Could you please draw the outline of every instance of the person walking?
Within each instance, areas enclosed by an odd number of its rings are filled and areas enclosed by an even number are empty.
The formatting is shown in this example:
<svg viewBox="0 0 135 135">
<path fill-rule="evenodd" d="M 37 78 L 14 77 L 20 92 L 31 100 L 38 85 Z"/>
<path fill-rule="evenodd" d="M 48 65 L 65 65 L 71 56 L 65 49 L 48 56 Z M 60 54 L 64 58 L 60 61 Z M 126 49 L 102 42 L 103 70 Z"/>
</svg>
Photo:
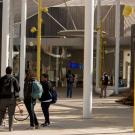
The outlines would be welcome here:
<svg viewBox="0 0 135 135">
<path fill-rule="evenodd" d="M 39 124 L 34 110 L 34 106 L 36 105 L 36 99 L 33 99 L 32 96 L 32 83 L 35 79 L 33 78 L 30 70 L 26 70 L 26 74 L 24 86 L 24 103 L 29 114 L 30 118 L 30 125 L 29 129 L 37 129 L 39 128 Z"/>
<path fill-rule="evenodd" d="M 72 98 L 72 91 L 74 80 L 75 75 L 71 73 L 71 69 L 70 71 L 69 69 L 66 75 L 67 81 L 67 99 L 68 97 Z"/>
<path fill-rule="evenodd" d="M 41 79 L 41 83 L 43 88 L 43 92 L 40 100 L 41 102 L 41 107 L 45 118 L 45 122 L 42 124 L 41 125 L 42 127 L 49 126 L 50 125 L 49 110 L 49 109 L 52 99 L 51 95 L 49 91 L 51 87 L 51 84 L 48 80 L 48 74 L 43 74 Z"/>
<path fill-rule="evenodd" d="M 17 80 L 14 76 L 13 78 L 12 71 L 12 67 L 8 66 L 6 69 L 6 75 L 4 75 L 4 76 L 0 78 L 0 125 L 2 125 L 3 119 L 5 115 L 7 109 L 8 113 L 9 119 L 9 131 L 12 131 L 13 129 L 13 116 L 15 112 L 16 102 L 16 98 L 20 95 L 18 94 L 20 90 L 19 87 L 19 85 Z"/>
<path fill-rule="evenodd" d="M 100 97 L 101 99 L 104 95 L 104 98 L 106 98 L 106 91 L 109 79 L 109 78 L 106 72 L 105 71 L 102 77 L 102 81 L 101 92 Z"/>
</svg>

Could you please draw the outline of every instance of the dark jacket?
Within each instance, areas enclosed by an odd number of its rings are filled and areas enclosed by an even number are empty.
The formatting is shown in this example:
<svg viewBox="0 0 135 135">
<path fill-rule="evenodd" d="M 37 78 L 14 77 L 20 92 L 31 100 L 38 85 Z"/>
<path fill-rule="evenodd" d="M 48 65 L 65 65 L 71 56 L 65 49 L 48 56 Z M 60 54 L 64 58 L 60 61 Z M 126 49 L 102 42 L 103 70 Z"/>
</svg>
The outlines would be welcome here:
<svg viewBox="0 0 135 135">
<path fill-rule="evenodd" d="M 9 74 L 5 75 L 3 77 L 0 78 L 0 98 L 15 98 L 19 96 L 19 91 L 20 91 L 18 82 L 16 78 Z M 1 92 L 5 80 L 11 80 L 11 87 L 13 87 L 13 93 L 11 93 L 11 95 L 6 95 L 4 96 L 2 95 L 3 93 Z M 12 89 L 12 88 L 11 88 Z"/>
<path fill-rule="evenodd" d="M 51 87 L 51 83 L 48 81 L 43 81 L 45 82 L 41 82 L 43 89 L 43 93 L 41 97 L 40 101 L 44 101 L 52 99 L 51 98 L 51 94 L 50 96 L 49 90 Z"/>
<path fill-rule="evenodd" d="M 32 79 L 27 80 L 29 79 L 25 79 L 24 86 L 24 99 L 31 99 L 32 97 L 31 98 L 32 92 L 32 82 L 36 79 L 32 78 Z"/>
<path fill-rule="evenodd" d="M 102 80 L 102 85 L 108 85 L 108 80 L 109 82 L 108 75 L 103 75 Z"/>
<path fill-rule="evenodd" d="M 67 73 L 66 76 L 67 80 L 67 84 L 71 84 L 74 83 L 75 75 L 71 73 Z"/>
<path fill-rule="evenodd" d="M 31 81 L 29 80 L 25 80 L 24 85 L 24 99 L 31 99 L 32 85 Z"/>
</svg>

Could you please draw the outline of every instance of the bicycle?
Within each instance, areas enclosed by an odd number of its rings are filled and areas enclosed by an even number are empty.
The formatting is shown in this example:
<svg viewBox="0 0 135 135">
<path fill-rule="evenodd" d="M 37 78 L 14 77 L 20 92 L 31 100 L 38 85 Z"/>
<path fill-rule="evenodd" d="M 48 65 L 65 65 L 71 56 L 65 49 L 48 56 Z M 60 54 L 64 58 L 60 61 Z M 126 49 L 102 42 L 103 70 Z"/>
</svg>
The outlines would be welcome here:
<svg viewBox="0 0 135 135">
<path fill-rule="evenodd" d="M 20 100 L 19 99 L 16 103 L 16 107 L 14 115 L 14 120 L 19 121 L 23 121 L 27 119 L 28 119 L 29 115 L 25 106 L 24 102 Z M 6 109 L 6 112 L 3 118 L 3 122 L 2 123 L 4 124 L 1 124 L 5 127 L 7 125 L 8 121 L 7 116 L 8 118 L 8 113 Z"/>
<path fill-rule="evenodd" d="M 29 115 L 25 106 L 24 102 L 22 101 L 17 101 L 16 106 L 14 117 L 15 120 L 19 121 L 23 121 L 27 119 L 28 119 Z"/>
</svg>

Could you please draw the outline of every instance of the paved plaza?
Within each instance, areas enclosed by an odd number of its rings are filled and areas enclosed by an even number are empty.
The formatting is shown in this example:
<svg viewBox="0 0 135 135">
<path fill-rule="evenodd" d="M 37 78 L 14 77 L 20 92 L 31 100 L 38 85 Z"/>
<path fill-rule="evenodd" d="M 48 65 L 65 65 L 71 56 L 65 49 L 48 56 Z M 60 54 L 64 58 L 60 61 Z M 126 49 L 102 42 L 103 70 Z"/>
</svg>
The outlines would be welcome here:
<svg viewBox="0 0 135 135">
<path fill-rule="evenodd" d="M 59 98 L 58 102 L 50 107 L 50 111 L 51 125 L 48 127 L 32 130 L 28 130 L 29 124 L 29 120 L 26 120 L 22 122 L 15 121 L 14 124 L 14 130 L 13 132 L 9 132 L 7 128 L 7 127 L 4 129 L 0 129 L 0 135 L 104 135 L 102 134 L 111 135 L 130 135 L 134 134 L 132 125 L 133 107 L 129 106 L 122 105 L 115 102 L 116 98 L 117 99 L 121 97 L 115 97 L 99 98 L 99 96 L 94 94 L 93 103 L 93 113 L 90 119 L 83 119 L 82 116 L 83 111 L 82 108 L 83 104 L 82 93 L 83 89 L 81 88 L 74 88 L 73 98 L 72 99 L 68 98 L 69 99 L 65 98 L 66 92 L 67 91 L 63 88 L 64 89 L 59 89 Z M 40 123 L 44 121 L 43 115 L 39 104 L 38 102 L 35 109 Z"/>
</svg>

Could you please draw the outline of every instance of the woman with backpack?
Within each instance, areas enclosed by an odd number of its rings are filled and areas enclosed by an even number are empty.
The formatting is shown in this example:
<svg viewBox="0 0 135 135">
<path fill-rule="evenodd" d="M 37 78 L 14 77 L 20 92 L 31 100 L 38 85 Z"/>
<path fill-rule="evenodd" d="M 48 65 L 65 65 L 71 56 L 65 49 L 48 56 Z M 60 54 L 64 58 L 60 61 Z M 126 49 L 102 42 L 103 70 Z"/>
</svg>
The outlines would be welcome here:
<svg viewBox="0 0 135 135">
<path fill-rule="evenodd" d="M 40 125 L 43 127 L 50 125 L 49 110 L 49 109 L 52 99 L 51 95 L 49 89 L 50 91 L 51 85 L 51 84 L 48 80 L 48 74 L 43 74 L 41 79 L 41 83 L 43 88 L 43 92 L 40 100 L 41 102 L 41 107 L 45 118 L 45 122 L 42 124 Z"/>
<path fill-rule="evenodd" d="M 34 109 L 34 107 L 36 103 L 36 99 L 32 98 L 32 83 L 35 79 L 33 78 L 30 70 L 26 70 L 26 74 L 24 86 L 24 103 L 26 107 L 30 117 L 30 125 L 29 129 L 38 129 L 39 125 L 36 115 Z"/>
</svg>

